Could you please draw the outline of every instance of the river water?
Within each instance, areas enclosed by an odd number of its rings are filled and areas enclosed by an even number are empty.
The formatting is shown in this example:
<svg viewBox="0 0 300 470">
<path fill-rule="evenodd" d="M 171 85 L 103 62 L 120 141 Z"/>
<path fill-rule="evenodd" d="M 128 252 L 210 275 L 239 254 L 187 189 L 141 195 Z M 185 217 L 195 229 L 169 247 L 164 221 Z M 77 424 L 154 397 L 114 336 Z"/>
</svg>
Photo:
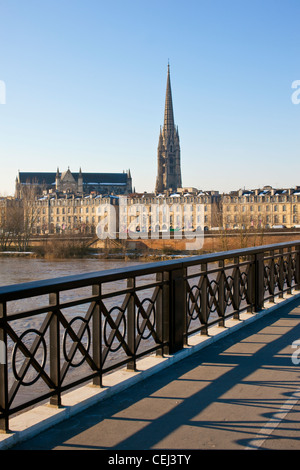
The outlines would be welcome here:
<svg viewBox="0 0 300 470">
<path fill-rule="evenodd" d="M 2 257 L 0 260 L 0 286 L 53 278 L 96 271 L 100 271 L 119 268 L 132 265 L 133 266 L 142 263 L 135 260 L 131 261 L 119 260 L 102 260 L 90 258 L 82 259 L 49 260 L 21 257 Z"/>
</svg>

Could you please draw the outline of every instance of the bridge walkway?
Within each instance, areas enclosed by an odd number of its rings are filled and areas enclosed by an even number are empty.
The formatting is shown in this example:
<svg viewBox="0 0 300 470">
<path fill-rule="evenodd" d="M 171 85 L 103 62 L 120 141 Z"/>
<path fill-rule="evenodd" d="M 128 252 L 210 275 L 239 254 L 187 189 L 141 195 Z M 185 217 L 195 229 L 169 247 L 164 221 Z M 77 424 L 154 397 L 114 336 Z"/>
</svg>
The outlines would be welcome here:
<svg viewBox="0 0 300 470">
<path fill-rule="evenodd" d="M 289 303 L 284 302 L 272 312 L 235 331 L 184 359 L 107 399 L 60 423 L 32 438 L 17 445 L 12 449 L 98 450 L 115 451 L 128 450 L 174 450 L 177 454 L 179 449 L 190 450 L 234 450 L 255 449 L 300 450 L 300 365 L 298 361 L 300 354 L 293 343 L 300 338 L 300 299 L 297 297 Z"/>
</svg>

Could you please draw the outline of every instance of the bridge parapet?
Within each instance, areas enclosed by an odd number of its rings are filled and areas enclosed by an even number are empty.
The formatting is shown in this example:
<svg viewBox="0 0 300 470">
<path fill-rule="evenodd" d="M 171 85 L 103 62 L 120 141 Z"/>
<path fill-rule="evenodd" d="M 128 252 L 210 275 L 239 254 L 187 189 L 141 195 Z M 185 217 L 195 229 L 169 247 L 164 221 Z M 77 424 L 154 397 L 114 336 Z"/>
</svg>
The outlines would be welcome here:
<svg viewBox="0 0 300 470">
<path fill-rule="evenodd" d="M 50 400 L 50 405 L 62 406 L 64 392 L 89 381 L 101 388 L 103 376 L 121 367 L 136 371 L 137 360 L 152 353 L 160 356 L 176 353 L 189 343 L 189 338 L 198 334 L 207 335 L 210 327 L 217 325 L 224 326 L 229 318 L 239 319 L 242 312 L 259 312 L 265 303 L 300 288 L 300 241 L 236 250 L 155 263 L 2 287 L 0 293 L 0 429 L 6 433 L 9 429 L 9 417 L 38 403 Z"/>
</svg>

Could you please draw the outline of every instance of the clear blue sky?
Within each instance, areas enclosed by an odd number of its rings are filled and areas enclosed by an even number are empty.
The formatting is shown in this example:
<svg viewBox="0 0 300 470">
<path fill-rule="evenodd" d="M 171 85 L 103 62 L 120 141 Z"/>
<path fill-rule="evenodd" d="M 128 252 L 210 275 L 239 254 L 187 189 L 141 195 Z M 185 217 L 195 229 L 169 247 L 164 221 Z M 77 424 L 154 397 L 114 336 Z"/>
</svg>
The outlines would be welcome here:
<svg viewBox="0 0 300 470">
<path fill-rule="evenodd" d="M 257 187 L 269 184 L 279 188 L 300 185 L 300 106 L 292 103 L 292 82 L 300 79 L 300 0 L 8 0 L 0 0 L 0 80 L 6 84 L 6 103 L 0 105 L 0 194 L 13 194 L 16 171 L 65 171 L 69 165 L 72 171 L 109 172 L 131 169 L 134 185 L 138 191 L 152 191 L 155 185 L 159 129 L 163 122 L 163 117 L 168 59 L 170 66 L 175 121 L 180 134 L 183 185 L 208 190 L 230 191 L 242 187 Z"/>
</svg>

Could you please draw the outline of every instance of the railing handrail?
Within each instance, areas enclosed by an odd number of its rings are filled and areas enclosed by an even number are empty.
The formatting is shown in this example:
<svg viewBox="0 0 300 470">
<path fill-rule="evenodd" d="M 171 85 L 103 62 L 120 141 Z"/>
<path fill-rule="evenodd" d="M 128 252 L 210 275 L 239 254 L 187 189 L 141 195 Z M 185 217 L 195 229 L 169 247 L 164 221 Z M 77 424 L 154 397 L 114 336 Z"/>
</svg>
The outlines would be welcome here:
<svg viewBox="0 0 300 470">
<path fill-rule="evenodd" d="M 0 287 L 0 303 L 4 301 L 10 301 L 24 298 L 33 297 L 36 295 L 48 294 L 52 292 L 60 291 L 88 286 L 94 283 L 95 284 L 130 278 L 144 274 L 150 274 L 178 269 L 199 264 L 211 263 L 240 256 L 247 256 L 288 247 L 300 245 L 300 240 L 294 240 L 296 241 L 286 242 L 232 250 L 201 255 L 188 257 L 174 260 L 168 260 L 150 263 L 146 263 L 142 265 L 135 265 L 127 267 L 86 273 L 60 277 L 9 285 Z"/>
</svg>

